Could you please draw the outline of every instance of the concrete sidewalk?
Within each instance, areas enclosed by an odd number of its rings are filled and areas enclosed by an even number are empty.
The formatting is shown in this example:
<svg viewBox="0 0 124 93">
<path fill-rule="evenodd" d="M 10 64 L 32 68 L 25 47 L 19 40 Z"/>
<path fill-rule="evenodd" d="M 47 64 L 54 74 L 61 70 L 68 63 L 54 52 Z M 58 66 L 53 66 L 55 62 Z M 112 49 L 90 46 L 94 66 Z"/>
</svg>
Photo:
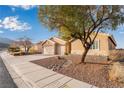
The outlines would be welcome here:
<svg viewBox="0 0 124 93">
<path fill-rule="evenodd" d="M 52 56 L 36 55 L 22 56 L 16 57 L 12 56 L 5 52 L 4 52 L 0 54 L 2 55 L 1 56 L 8 70 L 14 81 L 17 85 L 18 87 L 25 88 L 95 88 L 95 86 L 89 84 L 75 79 L 69 77 L 55 72 L 38 65 L 32 63 L 29 61 L 40 59 L 51 57 Z"/>
</svg>

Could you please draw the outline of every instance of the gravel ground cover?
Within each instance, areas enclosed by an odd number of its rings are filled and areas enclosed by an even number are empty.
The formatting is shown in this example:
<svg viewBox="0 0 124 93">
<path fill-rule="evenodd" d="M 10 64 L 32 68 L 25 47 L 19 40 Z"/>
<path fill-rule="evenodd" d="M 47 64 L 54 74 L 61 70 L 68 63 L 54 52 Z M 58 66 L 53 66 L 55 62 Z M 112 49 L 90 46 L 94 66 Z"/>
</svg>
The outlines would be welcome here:
<svg viewBox="0 0 124 93">
<path fill-rule="evenodd" d="M 87 63 L 85 64 L 81 63 L 83 64 L 75 64 L 75 62 L 71 62 L 69 59 L 68 61 L 66 60 L 62 57 L 63 58 L 57 57 L 50 57 L 52 58 L 48 58 L 39 60 L 31 61 L 34 63 L 38 65 L 40 65 L 47 68 L 57 72 L 73 78 L 77 79 L 81 81 L 86 82 L 90 84 L 94 85 L 101 88 L 120 88 L 124 87 L 124 83 L 120 83 L 116 81 L 110 81 L 109 78 L 108 72 L 110 68 L 110 65 L 102 64 Z"/>
</svg>

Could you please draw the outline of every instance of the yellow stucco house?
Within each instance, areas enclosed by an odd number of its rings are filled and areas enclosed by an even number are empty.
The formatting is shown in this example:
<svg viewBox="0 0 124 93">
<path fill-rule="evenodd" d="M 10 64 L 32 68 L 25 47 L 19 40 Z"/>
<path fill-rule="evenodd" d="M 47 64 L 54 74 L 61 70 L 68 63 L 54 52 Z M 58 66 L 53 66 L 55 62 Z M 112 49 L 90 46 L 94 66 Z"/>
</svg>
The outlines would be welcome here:
<svg viewBox="0 0 124 93">
<path fill-rule="evenodd" d="M 88 55 L 95 55 L 100 56 L 98 55 L 103 56 L 108 56 L 109 55 L 109 51 L 115 49 L 116 47 L 116 42 L 113 36 L 108 34 L 103 33 L 99 33 L 95 40 L 93 44 L 88 52 L 87 56 Z M 82 54 L 84 50 L 84 49 L 82 45 L 80 40 L 72 40 L 71 43 L 71 54 Z"/>
<path fill-rule="evenodd" d="M 42 43 L 43 53 L 44 54 L 63 55 L 67 53 L 74 54 L 82 54 L 84 50 L 84 49 L 80 40 L 76 39 L 77 40 L 70 40 L 69 44 L 65 41 L 61 39 L 56 37 L 53 37 L 47 40 Z M 109 55 L 109 51 L 115 49 L 116 47 L 116 42 L 113 36 L 105 33 L 99 33 L 96 38 L 93 45 L 92 46 L 88 52 L 87 56 L 88 55 L 92 55 L 103 56 L 107 56 Z"/>
</svg>

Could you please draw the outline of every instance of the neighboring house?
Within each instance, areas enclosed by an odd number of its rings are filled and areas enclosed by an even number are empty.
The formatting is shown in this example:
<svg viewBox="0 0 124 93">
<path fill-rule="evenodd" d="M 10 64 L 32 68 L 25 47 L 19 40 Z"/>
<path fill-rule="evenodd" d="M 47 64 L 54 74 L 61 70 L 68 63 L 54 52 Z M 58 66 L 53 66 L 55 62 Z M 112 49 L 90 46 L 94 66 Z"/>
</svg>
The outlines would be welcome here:
<svg viewBox="0 0 124 93">
<path fill-rule="evenodd" d="M 39 43 L 33 45 L 33 49 L 38 53 L 42 53 L 43 52 L 43 48 L 42 43 L 43 45 L 44 41 L 40 41 Z"/>
<path fill-rule="evenodd" d="M 61 39 L 56 37 L 54 37 L 50 38 L 50 39 L 45 41 L 43 44 L 43 54 L 51 54 L 64 55 L 66 51 L 66 41 L 65 41 Z"/>
<path fill-rule="evenodd" d="M 88 52 L 87 56 L 88 55 L 95 55 L 100 56 L 98 55 L 103 56 L 108 56 L 109 55 L 109 51 L 115 49 L 116 47 L 116 43 L 113 37 L 113 36 L 103 33 L 99 33 L 96 38 L 93 44 Z M 84 50 L 84 49 L 80 40 L 72 40 L 71 43 L 71 54 L 82 54 Z"/>
</svg>

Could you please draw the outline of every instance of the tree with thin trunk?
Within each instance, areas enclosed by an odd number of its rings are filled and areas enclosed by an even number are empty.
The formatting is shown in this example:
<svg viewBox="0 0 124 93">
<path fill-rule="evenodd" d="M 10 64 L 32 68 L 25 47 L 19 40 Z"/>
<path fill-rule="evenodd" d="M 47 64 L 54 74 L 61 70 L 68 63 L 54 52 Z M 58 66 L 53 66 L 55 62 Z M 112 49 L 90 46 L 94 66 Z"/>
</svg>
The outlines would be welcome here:
<svg viewBox="0 0 124 93">
<path fill-rule="evenodd" d="M 31 39 L 25 36 L 21 38 L 19 38 L 18 45 L 24 48 L 24 50 L 25 54 L 29 54 L 29 51 L 32 46 L 32 44 Z"/>
<path fill-rule="evenodd" d="M 97 36 L 99 32 L 101 32 L 109 30 L 114 30 L 120 25 L 124 23 L 124 10 L 123 6 L 116 6 L 110 5 L 104 6 L 106 5 L 101 5 L 83 6 L 76 6 L 71 5 L 73 6 L 40 6 L 38 15 L 41 22 L 46 26 L 52 30 L 55 29 L 57 29 L 62 36 L 64 36 L 64 38 L 73 39 L 79 39 L 82 43 L 83 48 L 84 46 L 84 51 L 82 55 L 82 58 L 81 63 L 85 61 L 85 58 L 89 50 Z M 64 28 L 65 30 L 60 30 Z"/>
</svg>

